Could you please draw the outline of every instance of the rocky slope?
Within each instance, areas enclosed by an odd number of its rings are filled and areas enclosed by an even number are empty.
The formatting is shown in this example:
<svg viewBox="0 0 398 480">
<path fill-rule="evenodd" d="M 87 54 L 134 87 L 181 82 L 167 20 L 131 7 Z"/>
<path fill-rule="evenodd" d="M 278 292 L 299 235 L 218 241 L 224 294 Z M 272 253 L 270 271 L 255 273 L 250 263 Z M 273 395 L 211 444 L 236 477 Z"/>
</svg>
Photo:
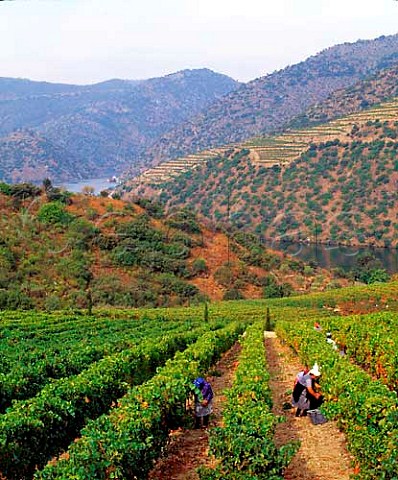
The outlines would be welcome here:
<svg viewBox="0 0 398 480">
<path fill-rule="evenodd" d="M 384 102 L 391 98 L 398 96 L 398 64 L 392 67 L 381 71 L 368 79 L 360 81 L 348 88 L 338 90 L 334 92 L 325 100 L 312 106 L 303 114 L 293 119 L 287 126 L 287 128 L 300 128 L 326 122 L 331 120 L 369 108 L 379 103 Z"/>
</svg>

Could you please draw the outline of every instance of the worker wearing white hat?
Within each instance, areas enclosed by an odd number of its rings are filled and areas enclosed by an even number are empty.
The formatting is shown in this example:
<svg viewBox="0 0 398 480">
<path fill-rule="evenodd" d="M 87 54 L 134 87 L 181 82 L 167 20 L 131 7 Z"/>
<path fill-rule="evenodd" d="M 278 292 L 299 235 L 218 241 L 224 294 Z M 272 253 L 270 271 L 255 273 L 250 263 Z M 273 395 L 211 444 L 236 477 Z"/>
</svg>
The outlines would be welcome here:
<svg viewBox="0 0 398 480">
<path fill-rule="evenodd" d="M 316 391 L 316 382 L 319 378 L 321 374 L 320 368 L 316 362 L 306 375 L 303 375 L 294 387 L 292 398 L 292 405 L 297 408 L 296 413 L 296 417 L 302 416 L 306 416 L 308 410 L 316 409 L 323 403 L 323 398 L 321 394 Z"/>
</svg>

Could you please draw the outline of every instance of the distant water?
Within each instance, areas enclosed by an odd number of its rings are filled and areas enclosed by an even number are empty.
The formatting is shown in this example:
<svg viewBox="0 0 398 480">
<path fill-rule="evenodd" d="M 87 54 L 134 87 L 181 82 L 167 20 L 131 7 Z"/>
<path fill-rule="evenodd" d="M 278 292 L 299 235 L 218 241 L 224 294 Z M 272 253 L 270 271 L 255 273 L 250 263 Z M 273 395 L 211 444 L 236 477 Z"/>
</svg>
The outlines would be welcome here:
<svg viewBox="0 0 398 480">
<path fill-rule="evenodd" d="M 111 189 L 115 187 L 116 183 L 108 181 L 110 177 L 105 178 L 92 178 L 83 180 L 78 182 L 64 183 L 57 186 L 61 186 L 67 190 L 74 193 L 80 193 L 85 186 L 89 186 L 94 188 L 94 193 L 99 194 L 102 190 Z"/>
<path fill-rule="evenodd" d="M 311 261 L 316 262 L 319 266 L 330 269 L 330 268 L 341 267 L 348 270 L 354 267 L 356 263 L 356 259 L 359 254 L 370 251 L 375 257 L 379 259 L 383 267 L 390 273 L 398 273 L 398 249 L 376 248 L 356 247 L 330 246 L 319 244 L 280 243 L 278 242 L 264 242 L 270 247 L 284 252 L 297 257 L 307 263 Z"/>
</svg>

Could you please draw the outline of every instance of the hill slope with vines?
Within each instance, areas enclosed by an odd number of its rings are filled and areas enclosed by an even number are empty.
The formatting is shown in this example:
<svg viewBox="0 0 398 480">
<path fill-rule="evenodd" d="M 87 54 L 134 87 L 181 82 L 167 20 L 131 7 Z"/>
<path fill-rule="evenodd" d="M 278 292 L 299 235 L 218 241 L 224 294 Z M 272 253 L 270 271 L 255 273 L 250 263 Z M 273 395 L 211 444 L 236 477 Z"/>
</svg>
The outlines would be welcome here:
<svg viewBox="0 0 398 480">
<path fill-rule="evenodd" d="M 168 181 L 135 185 L 135 193 L 151 195 L 157 194 L 168 207 L 186 205 L 205 217 L 224 222 L 229 208 L 229 221 L 238 228 L 245 228 L 272 239 L 282 239 L 329 242 L 333 244 L 392 246 L 397 246 L 398 216 L 397 188 L 398 182 L 398 166 L 396 158 L 398 147 L 398 115 L 397 102 L 393 101 L 325 125 L 302 130 L 289 131 L 278 137 L 261 137 L 224 152 L 225 154 L 200 163 Z"/>
<path fill-rule="evenodd" d="M 233 91 L 220 100 L 214 102 L 200 113 L 169 132 L 142 153 L 142 164 L 148 166 L 157 164 L 162 161 L 193 153 L 209 148 L 242 141 L 255 135 L 275 132 L 285 126 L 290 120 L 306 111 L 311 105 L 323 101 L 334 91 L 348 87 L 363 79 L 397 63 L 398 55 L 398 34 L 365 41 L 361 40 L 355 43 L 346 43 L 329 48 L 297 64 L 254 80 Z"/>
</svg>

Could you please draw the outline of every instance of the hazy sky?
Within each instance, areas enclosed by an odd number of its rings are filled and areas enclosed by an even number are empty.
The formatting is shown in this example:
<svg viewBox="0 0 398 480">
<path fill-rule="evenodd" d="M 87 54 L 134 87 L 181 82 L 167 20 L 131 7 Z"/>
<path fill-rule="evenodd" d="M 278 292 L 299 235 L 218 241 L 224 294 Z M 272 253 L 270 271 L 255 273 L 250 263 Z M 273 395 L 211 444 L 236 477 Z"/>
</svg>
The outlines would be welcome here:
<svg viewBox="0 0 398 480">
<path fill-rule="evenodd" d="M 398 32 L 398 0 L 153 0 L 15 0 L 11 2 L 0 2 L 0 76 L 73 83 L 90 83 L 112 78 L 138 79 L 159 76 L 186 68 L 207 67 L 242 81 L 249 80 L 302 60 L 329 46 L 348 41 L 373 38 Z"/>
</svg>

